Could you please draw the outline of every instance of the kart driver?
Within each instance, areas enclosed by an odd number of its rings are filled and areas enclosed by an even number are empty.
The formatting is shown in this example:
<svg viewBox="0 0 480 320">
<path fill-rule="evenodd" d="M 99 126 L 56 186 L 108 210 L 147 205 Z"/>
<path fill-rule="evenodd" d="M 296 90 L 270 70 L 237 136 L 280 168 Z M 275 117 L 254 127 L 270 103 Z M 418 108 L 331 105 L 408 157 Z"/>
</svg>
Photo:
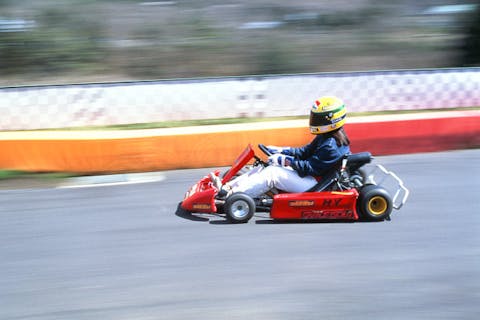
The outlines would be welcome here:
<svg viewBox="0 0 480 320">
<path fill-rule="evenodd" d="M 269 167 L 259 166 L 247 173 L 229 182 L 223 186 L 219 194 L 226 196 L 234 192 L 244 192 L 253 198 L 257 198 L 270 190 L 275 188 L 289 193 L 304 192 L 317 184 L 319 178 L 323 175 L 346 154 L 350 152 L 349 146 L 350 142 L 343 127 L 346 116 L 346 110 L 342 100 L 333 96 L 324 96 L 315 101 L 310 112 L 310 132 L 316 136 L 309 144 L 298 148 L 286 147 L 266 146 L 272 154 L 268 159 Z"/>
</svg>

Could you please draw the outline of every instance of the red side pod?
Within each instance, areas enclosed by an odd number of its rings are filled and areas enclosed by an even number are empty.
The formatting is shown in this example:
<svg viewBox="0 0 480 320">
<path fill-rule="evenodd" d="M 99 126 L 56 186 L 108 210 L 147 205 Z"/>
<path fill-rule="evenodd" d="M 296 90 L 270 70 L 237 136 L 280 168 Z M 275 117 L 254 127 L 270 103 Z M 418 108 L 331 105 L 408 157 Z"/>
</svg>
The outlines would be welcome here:
<svg viewBox="0 0 480 320">
<path fill-rule="evenodd" d="M 321 220 L 325 219 L 354 220 L 358 220 L 358 215 L 356 211 L 356 201 L 358 197 L 358 193 L 356 189 L 352 189 L 347 191 L 337 192 L 339 191 L 318 192 L 296 193 L 287 194 L 289 193 L 275 195 L 270 215 L 274 219 L 298 219 L 307 220 L 312 219 Z"/>
<path fill-rule="evenodd" d="M 206 178 L 201 179 L 198 183 L 191 187 L 189 191 L 185 195 L 185 197 L 181 205 L 182 208 L 186 210 L 191 212 L 208 213 L 216 213 L 217 211 L 214 198 L 217 191 L 212 185 L 211 181 L 209 177 L 204 177 Z"/>
</svg>

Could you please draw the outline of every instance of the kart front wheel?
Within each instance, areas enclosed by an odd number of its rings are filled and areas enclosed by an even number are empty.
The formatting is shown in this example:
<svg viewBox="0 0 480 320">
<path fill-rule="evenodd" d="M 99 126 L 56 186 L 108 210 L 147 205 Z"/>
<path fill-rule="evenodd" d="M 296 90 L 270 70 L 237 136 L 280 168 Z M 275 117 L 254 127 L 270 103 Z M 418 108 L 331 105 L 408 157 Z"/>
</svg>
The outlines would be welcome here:
<svg viewBox="0 0 480 320">
<path fill-rule="evenodd" d="M 360 190 L 360 195 L 358 201 L 358 208 L 362 218 L 366 220 L 373 221 L 382 221 L 389 218 L 390 214 L 392 210 L 392 200 L 387 190 L 382 187 L 375 185 L 367 185 Z"/>
<path fill-rule="evenodd" d="M 224 206 L 223 210 L 226 215 L 227 220 L 233 223 L 245 223 L 249 221 L 253 216 L 255 212 L 256 208 L 254 200 L 251 197 L 244 193 L 234 193 L 227 198 Z"/>
</svg>

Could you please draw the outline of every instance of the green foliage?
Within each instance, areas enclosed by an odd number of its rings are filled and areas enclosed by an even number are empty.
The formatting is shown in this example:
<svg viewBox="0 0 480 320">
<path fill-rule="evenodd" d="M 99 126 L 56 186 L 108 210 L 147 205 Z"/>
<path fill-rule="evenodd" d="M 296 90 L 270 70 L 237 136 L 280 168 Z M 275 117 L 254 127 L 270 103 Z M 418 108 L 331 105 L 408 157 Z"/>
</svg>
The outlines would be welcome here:
<svg viewBox="0 0 480 320">
<path fill-rule="evenodd" d="M 466 31 L 465 39 L 462 47 L 463 53 L 461 64 L 469 66 L 476 66 L 480 65 L 480 5 L 478 5 L 476 11 L 473 12 L 471 16 L 470 23 Z"/>
<path fill-rule="evenodd" d="M 102 27 L 98 22 L 79 19 L 74 12 L 65 9 L 48 8 L 37 16 L 35 28 L 14 32 L 0 32 L 0 71 L 5 74 L 9 74 L 21 72 L 60 72 L 68 70 L 73 70 L 84 67 L 91 63 L 99 60 L 103 54 L 99 43 Z"/>
<path fill-rule="evenodd" d="M 382 69 L 421 68 L 454 66 L 459 52 L 453 43 L 462 37 L 451 24 L 440 28 L 434 24 L 427 29 L 422 26 L 426 19 L 436 19 L 419 15 L 405 16 L 406 10 L 397 10 L 412 5 L 400 0 L 390 1 L 372 0 L 324 6 L 328 1 L 302 1 L 292 2 L 264 0 L 247 1 L 229 0 L 195 0 L 169 1 L 146 4 L 136 0 L 0 0 L 1 16 L 12 20 L 35 21 L 33 25 L 20 32 L 0 32 L 0 81 L 0 85 L 19 79 L 28 83 L 55 80 L 66 82 L 79 77 L 82 81 L 97 81 L 100 74 L 103 80 L 147 79 L 244 75 Z M 478 16 L 473 19 L 464 45 L 460 50 L 465 53 L 461 65 L 479 65 L 479 37 L 480 20 Z M 278 22 L 278 25 L 244 28 L 245 23 Z M 428 0 L 425 5 L 436 4 L 436 0 Z"/>
<path fill-rule="evenodd" d="M 257 50 L 253 60 L 255 63 L 251 66 L 255 69 L 251 69 L 251 73 L 256 74 L 278 74 L 294 72 L 295 68 L 295 60 L 293 54 L 291 54 L 286 46 L 282 46 L 280 41 L 276 42 L 265 43 L 264 47 Z"/>
</svg>

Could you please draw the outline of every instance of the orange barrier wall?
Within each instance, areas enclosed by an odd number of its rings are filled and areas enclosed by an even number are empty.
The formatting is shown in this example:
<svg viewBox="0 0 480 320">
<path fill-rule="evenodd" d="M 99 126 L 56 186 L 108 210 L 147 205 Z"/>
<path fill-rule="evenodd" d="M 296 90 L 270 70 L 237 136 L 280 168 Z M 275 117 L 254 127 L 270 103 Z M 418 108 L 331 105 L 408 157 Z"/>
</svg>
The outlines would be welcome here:
<svg viewBox="0 0 480 320">
<path fill-rule="evenodd" d="M 380 155 L 403 154 L 425 152 L 432 152 L 459 149 L 476 148 L 480 146 L 480 117 L 477 113 L 476 115 L 461 117 L 452 117 L 429 119 L 420 119 L 404 121 L 380 122 L 374 122 L 366 124 L 361 124 L 357 123 L 346 126 L 348 132 L 352 139 L 352 151 L 356 152 L 364 150 L 368 150 L 374 154 Z"/>
<path fill-rule="evenodd" d="M 133 172 L 220 166 L 228 166 L 248 143 L 255 145 L 259 143 L 278 145 L 300 146 L 306 144 L 313 138 L 305 125 L 294 128 L 281 128 L 171 135 L 160 135 L 126 138 L 114 138 L 36 139 L 20 138 L 0 139 L 0 168 L 36 172 L 50 172 L 61 171 L 66 172 L 91 173 Z M 353 152 L 369 151 L 376 155 L 383 155 L 436 151 L 480 147 L 480 112 L 473 115 L 424 119 L 390 121 L 360 122 L 349 123 L 345 127 L 351 139 Z M 56 132 L 60 137 L 63 132 Z"/>
</svg>

